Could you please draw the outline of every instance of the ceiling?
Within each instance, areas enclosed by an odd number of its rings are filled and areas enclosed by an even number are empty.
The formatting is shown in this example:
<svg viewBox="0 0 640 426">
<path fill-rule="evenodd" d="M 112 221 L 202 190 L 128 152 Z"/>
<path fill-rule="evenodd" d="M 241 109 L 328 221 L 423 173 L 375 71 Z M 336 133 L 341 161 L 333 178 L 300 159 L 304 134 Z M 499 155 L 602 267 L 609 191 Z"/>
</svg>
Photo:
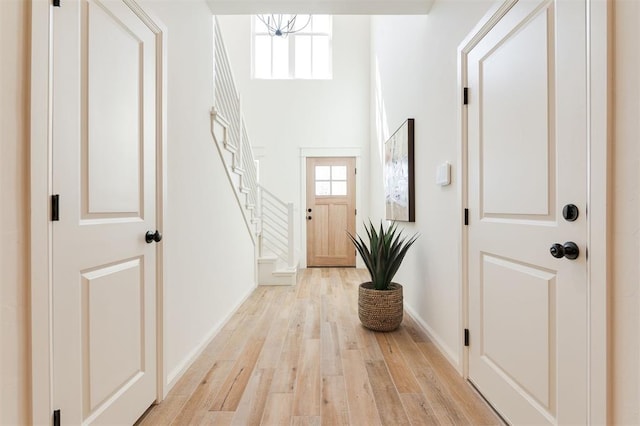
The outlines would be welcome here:
<svg viewBox="0 0 640 426">
<path fill-rule="evenodd" d="M 280 13 L 317 14 L 331 14 L 335 15 L 342 14 L 369 15 L 398 15 L 427 14 L 435 0 L 302 0 L 207 0 L 212 12 L 219 15 Z"/>
</svg>

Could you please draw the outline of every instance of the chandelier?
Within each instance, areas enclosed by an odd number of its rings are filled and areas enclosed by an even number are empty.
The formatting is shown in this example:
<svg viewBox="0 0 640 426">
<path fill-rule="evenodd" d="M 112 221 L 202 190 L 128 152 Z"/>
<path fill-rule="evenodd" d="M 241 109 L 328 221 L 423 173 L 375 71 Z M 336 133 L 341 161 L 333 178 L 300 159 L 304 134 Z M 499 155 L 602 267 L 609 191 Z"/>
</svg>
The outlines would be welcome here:
<svg viewBox="0 0 640 426">
<path fill-rule="evenodd" d="M 304 25 L 297 25 L 297 21 L 298 15 L 284 15 L 280 14 L 278 15 L 273 14 L 269 15 L 257 15 L 258 19 L 264 24 L 268 31 L 269 35 L 273 36 L 277 36 L 285 38 L 290 34 L 298 32 L 306 28 L 309 24 L 311 20 L 311 15 L 307 15 L 307 19 Z"/>
</svg>

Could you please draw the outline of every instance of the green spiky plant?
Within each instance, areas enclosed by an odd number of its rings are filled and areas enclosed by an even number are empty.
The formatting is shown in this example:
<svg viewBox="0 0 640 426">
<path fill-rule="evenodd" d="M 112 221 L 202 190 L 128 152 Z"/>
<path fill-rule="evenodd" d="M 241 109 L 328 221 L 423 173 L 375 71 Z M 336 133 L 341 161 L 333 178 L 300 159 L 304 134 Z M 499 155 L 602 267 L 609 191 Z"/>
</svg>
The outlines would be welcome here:
<svg viewBox="0 0 640 426">
<path fill-rule="evenodd" d="M 364 262 L 370 274 L 374 289 L 379 290 L 386 290 L 388 289 L 408 250 L 414 243 L 420 235 L 416 234 L 411 237 L 403 237 L 402 230 L 398 230 L 396 222 L 393 222 L 386 230 L 381 222 L 378 232 L 370 220 L 369 227 L 365 226 L 369 242 L 368 247 L 366 242 L 358 235 L 354 236 L 349 233 L 349 236 Z"/>
</svg>

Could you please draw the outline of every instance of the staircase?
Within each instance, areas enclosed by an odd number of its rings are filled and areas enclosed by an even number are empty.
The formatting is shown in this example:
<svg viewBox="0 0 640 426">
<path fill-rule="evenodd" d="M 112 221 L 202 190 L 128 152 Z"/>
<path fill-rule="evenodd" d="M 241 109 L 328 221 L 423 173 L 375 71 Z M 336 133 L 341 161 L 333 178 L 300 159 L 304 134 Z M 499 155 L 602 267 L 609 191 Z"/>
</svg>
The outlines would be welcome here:
<svg viewBox="0 0 640 426">
<path fill-rule="evenodd" d="M 258 169 L 243 118 L 241 100 L 236 87 L 223 39 L 216 18 L 215 25 L 215 83 L 214 106 L 211 111 L 211 132 L 235 195 L 241 212 L 256 249 L 257 277 L 259 285 L 295 285 L 297 276 L 297 264 L 294 253 L 293 204 L 284 202 L 272 193 L 259 185 Z"/>
</svg>

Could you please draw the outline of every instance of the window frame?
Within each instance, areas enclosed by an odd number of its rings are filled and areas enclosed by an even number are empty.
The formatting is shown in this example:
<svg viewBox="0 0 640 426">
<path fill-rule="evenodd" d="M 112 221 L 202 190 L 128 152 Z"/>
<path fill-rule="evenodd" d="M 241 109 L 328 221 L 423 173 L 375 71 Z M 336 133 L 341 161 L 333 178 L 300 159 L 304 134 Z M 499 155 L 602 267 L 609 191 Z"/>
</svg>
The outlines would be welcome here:
<svg viewBox="0 0 640 426">
<path fill-rule="evenodd" d="M 274 77 L 274 38 L 278 36 L 271 36 L 268 32 L 262 31 L 257 31 L 256 27 L 257 15 L 251 15 L 251 79 L 258 80 L 333 80 L 332 44 L 333 20 L 333 15 L 315 15 L 311 14 L 311 21 L 306 28 L 298 32 L 289 34 L 284 38 L 287 42 L 288 56 L 288 73 L 286 77 Z M 296 57 L 295 53 L 296 43 L 296 37 L 304 36 L 311 37 L 310 44 L 310 65 L 311 75 L 308 77 L 300 77 L 296 75 Z M 268 36 L 270 39 L 270 69 L 269 76 L 256 76 L 256 38 L 260 36 Z M 327 64 L 327 73 L 323 76 L 315 76 L 314 73 L 313 37 L 327 37 L 328 41 Z M 316 31 L 313 29 L 314 25 L 314 18 L 317 16 L 326 16 L 328 19 L 328 31 Z"/>
</svg>

